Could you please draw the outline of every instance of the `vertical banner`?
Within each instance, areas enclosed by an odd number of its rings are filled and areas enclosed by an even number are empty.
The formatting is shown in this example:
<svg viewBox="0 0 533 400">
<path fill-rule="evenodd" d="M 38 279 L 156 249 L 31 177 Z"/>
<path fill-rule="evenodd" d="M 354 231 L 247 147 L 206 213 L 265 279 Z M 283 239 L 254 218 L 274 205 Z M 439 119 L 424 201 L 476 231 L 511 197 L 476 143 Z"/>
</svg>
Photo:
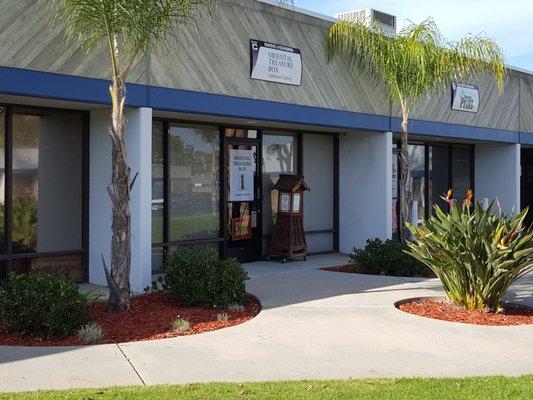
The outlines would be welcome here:
<svg viewBox="0 0 533 400">
<path fill-rule="evenodd" d="M 229 152 L 229 173 L 230 195 L 230 201 L 234 202 L 253 201 L 254 199 L 254 169 L 255 164 L 253 150 L 239 150 L 231 149 Z"/>
</svg>

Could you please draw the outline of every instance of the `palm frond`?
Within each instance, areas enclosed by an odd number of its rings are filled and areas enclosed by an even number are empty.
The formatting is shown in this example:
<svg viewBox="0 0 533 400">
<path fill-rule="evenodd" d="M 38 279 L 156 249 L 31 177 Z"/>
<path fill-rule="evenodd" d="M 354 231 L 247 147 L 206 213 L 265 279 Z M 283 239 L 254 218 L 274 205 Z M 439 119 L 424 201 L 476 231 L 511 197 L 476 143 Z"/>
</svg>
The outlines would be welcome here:
<svg viewBox="0 0 533 400">
<path fill-rule="evenodd" d="M 164 42 L 168 35 L 193 22 L 200 9 L 204 7 L 211 7 L 217 0 L 50 0 L 45 2 L 50 5 L 55 13 L 55 25 L 64 30 L 69 40 L 82 48 L 87 52 L 91 52 L 95 46 L 104 41 L 111 43 L 117 41 L 117 47 L 121 49 L 122 61 L 122 69 L 127 71 L 133 60 L 141 53 L 147 50 L 157 42 Z"/>
<path fill-rule="evenodd" d="M 468 36 L 457 42 L 448 42 L 443 37 L 433 19 L 429 18 L 419 24 L 408 23 L 395 37 L 388 37 L 382 34 L 378 25 L 368 27 L 361 22 L 339 21 L 330 28 L 327 41 L 327 53 L 329 61 L 337 54 L 342 55 L 351 66 L 370 73 L 374 77 L 383 81 L 387 88 L 392 102 L 401 105 L 407 112 L 422 97 L 446 89 L 451 79 L 460 80 L 475 79 L 485 74 L 495 78 L 499 88 L 503 89 L 506 73 L 504 57 L 501 48 L 492 40 L 484 36 Z"/>
</svg>

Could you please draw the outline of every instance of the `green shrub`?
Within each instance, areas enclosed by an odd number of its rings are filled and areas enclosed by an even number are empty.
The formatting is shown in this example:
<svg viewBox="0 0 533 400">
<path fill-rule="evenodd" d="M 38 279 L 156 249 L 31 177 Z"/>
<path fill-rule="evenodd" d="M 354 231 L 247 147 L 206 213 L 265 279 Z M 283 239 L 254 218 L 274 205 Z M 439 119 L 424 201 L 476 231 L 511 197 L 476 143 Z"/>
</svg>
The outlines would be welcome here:
<svg viewBox="0 0 533 400">
<path fill-rule="evenodd" d="M 502 299 L 509 286 L 533 267 L 533 260 L 529 257 L 533 252 L 533 231 L 524 229 L 524 220 L 527 214 L 527 209 L 514 216 L 508 216 L 494 209 L 494 202 L 484 211 L 481 202 L 471 206 L 472 195 L 469 191 L 469 196 L 461 207 L 449 199 L 452 208 L 449 213 L 443 212 L 439 207 L 435 207 L 436 215 L 430 218 L 419 227 L 408 225 L 416 240 L 409 244 L 411 254 L 432 269 L 442 283 L 448 297 L 454 304 L 471 309 L 485 309 L 496 311 L 500 308 Z"/>
<path fill-rule="evenodd" d="M 78 287 L 74 280 L 66 275 L 37 272 L 31 272 L 27 274 L 12 274 L 0 284 L 0 320 L 9 331 L 18 333 L 25 336 L 36 336 L 46 338 L 54 337 L 63 338 L 71 335 L 83 325 L 89 322 L 88 298 L 78 292 Z"/>
<path fill-rule="evenodd" d="M 367 240 L 366 245 L 364 249 L 355 249 L 350 256 L 350 262 L 348 266 L 351 271 L 356 273 L 376 275 L 398 276 L 421 277 L 428 276 L 429 271 L 425 265 L 403 251 L 408 249 L 406 245 L 395 239 L 383 241 L 377 238 L 372 240 Z"/>
<path fill-rule="evenodd" d="M 241 302 L 245 295 L 245 282 L 248 278 L 247 273 L 236 259 L 219 260 L 218 251 L 211 247 L 195 247 L 180 249 L 166 258 L 164 265 L 165 278 L 163 283 L 166 290 L 182 304 L 194 306 L 222 307 Z"/>
</svg>

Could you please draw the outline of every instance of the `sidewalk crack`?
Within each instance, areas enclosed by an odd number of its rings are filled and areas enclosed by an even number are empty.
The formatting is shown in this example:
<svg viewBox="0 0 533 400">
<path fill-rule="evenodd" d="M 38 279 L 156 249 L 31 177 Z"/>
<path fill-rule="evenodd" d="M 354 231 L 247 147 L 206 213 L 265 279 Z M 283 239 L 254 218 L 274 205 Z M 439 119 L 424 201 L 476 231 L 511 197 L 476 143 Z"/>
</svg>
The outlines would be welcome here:
<svg viewBox="0 0 533 400">
<path fill-rule="evenodd" d="M 135 373 L 137 375 L 143 386 L 147 386 L 147 384 L 139 372 L 128 357 L 123 350 L 119 344 L 116 344 L 117 347 L 121 353 L 127 361 Z"/>
</svg>

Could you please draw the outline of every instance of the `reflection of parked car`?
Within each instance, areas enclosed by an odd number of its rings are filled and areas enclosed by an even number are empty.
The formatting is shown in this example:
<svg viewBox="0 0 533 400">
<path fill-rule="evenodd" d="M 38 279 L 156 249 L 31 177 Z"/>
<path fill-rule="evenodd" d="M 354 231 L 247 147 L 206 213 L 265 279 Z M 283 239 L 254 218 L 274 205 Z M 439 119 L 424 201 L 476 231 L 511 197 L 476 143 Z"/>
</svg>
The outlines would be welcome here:
<svg viewBox="0 0 533 400">
<path fill-rule="evenodd" d="M 153 199 L 151 203 L 151 207 L 152 211 L 162 211 L 164 208 L 164 199 Z"/>
</svg>

